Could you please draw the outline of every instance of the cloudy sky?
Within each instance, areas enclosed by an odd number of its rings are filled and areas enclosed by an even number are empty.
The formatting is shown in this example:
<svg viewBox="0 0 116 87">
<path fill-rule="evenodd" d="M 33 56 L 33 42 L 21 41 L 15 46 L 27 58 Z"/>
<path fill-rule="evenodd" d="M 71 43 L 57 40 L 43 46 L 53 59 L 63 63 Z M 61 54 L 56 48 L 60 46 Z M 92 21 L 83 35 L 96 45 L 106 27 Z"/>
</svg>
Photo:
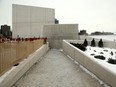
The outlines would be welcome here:
<svg viewBox="0 0 116 87">
<path fill-rule="evenodd" d="M 61 23 L 69 24 L 70 22 L 71 24 L 74 23 L 79 24 L 79 30 L 85 29 L 89 33 L 96 31 L 100 31 L 115 32 L 116 34 L 116 0 L 11 0 L 13 1 L 7 0 L 0 0 L 0 12 L 5 11 L 7 11 L 4 13 L 8 13 L 8 11 L 12 9 L 10 7 L 10 3 L 19 4 L 35 6 L 42 7 L 54 8 L 55 10 L 55 16 L 60 22 Z M 12 23 L 8 20 L 13 18 L 9 18 L 8 14 L 4 15 L 2 15 L 3 16 L 5 16 L 6 20 L 0 19 L 0 23 L 2 23 L 1 21 L 4 21 L 4 23 L 8 23 L 10 24 Z M 0 16 L 1 18 L 1 14 L 0 13 Z M 8 7 L 7 5 L 8 4 L 9 4 Z M 5 4 L 6 4 L 6 5 L 2 5 Z M 2 11 L 1 9 L 2 7 Z M 6 10 L 3 10 L 4 9 Z"/>
</svg>

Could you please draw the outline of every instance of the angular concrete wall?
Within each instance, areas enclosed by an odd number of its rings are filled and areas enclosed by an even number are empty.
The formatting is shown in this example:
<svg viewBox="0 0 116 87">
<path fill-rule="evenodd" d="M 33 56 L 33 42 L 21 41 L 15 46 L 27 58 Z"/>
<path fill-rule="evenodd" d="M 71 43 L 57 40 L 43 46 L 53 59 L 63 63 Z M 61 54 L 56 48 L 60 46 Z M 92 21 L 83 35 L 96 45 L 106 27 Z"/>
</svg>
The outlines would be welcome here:
<svg viewBox="0 0 116 87">
<path fill-rule="evenodd" d="M 72 41 L 70 40 L 68 41 L 64 40 L 63 43 L 63 49 L 64 53 L 66 53 L 68 55 L 83 66 L 93 73 L 99 78 L 105 82 L 106 83 L 110 85 L 112 86 L 110 87 L 115 87 L 116 85 L 116 81 L 115 83 L 116 79 L 116 73 L 115 73 L 111 71 L 107 68 L 100 64 L 96 62 L 95 61 L 95 60 L 91 58 L 84 53 L 82 53 L 84 52 L 80 50 L 69 43 L 69 42 L 73 42 L 73 39 Z M 75 40 L 74 42 L 76 42 Z"/>
<path fill-rule="evenodd" d="M 104 48 L 105 47 L 116 49 L 116 42 L 114 41 L 101 40 L 103 41 Z M 66 40 L 69 42 L 78 43 L 82 44 L 84 41 L 85 40 Z M 96 46 L 98 46 L 99 39 L 95 39 Z M 89 45 L 91 45 L 92 38 L 90 41 L 90 39 L 88 40 L 87 38 L 88 44 Z"/>
<path fill-rule="evenodd" d="M 62 40 L 65 39 L 77 39 L 75 40 L 79 39 L 78 30 L 78 24 L 56 24 L 52 25 L 45 25 L 43 29 L 43 37 L 47 37 L 49 42 L 50 47 L 53 48 L 62 48 Z"/>
<path fill-rule="evenodd" d="M 47 8 L 37 7 L 29 6 L 19 5 L 13 4 L 12 7 L 12 19 L 13 33 L 13 37 L 16 38 L 17 36 L 22 37 L 37 37 L 42 36 L 43 26 L 43 25 L 48 24 L 54 24 L 55 17 L 55 13 L 54 9 Z"/>
</svg>

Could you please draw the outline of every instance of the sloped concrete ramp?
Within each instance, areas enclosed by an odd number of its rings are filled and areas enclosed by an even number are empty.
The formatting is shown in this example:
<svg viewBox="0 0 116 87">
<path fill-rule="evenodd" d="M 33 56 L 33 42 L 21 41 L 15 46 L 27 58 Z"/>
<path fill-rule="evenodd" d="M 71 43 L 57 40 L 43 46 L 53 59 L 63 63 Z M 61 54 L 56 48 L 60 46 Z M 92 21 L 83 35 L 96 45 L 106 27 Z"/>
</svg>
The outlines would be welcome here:
<svg viewBox="0 0 116 87">
<path fill-rule="evenodd" d="M 21 79 L 17 81 L 17 83 L 12 87 L 103 87 L 103 86 L 99 84 L 99 82 L 83 71 L 79 66 L 79 65 L 76 64 L 70 59 L 60 51 L 55 49 L 51 49 L 44 57 L 44 58 L 32 67 Z"/>
</svg>

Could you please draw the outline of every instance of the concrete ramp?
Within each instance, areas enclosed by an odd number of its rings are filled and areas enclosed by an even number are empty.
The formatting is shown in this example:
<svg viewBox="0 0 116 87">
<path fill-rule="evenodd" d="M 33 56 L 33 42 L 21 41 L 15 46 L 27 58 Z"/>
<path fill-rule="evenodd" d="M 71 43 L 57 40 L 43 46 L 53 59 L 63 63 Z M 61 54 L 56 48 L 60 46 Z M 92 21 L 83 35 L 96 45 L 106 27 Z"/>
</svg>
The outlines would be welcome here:
<svg viewBox="0 0 116 87">
<path fill-rule="evenodd" d="M 69 58 L 60 51 L 55 49 L 51 49 L 44 57 L 43 59 L 36 64 L 15 84 L 14 85 L 13 87 L 104 87 L 98 83 L 100 82 L 98 82 L 93 78 L 79 67 L 80 66 L 76 64 Z"/>
</svg>

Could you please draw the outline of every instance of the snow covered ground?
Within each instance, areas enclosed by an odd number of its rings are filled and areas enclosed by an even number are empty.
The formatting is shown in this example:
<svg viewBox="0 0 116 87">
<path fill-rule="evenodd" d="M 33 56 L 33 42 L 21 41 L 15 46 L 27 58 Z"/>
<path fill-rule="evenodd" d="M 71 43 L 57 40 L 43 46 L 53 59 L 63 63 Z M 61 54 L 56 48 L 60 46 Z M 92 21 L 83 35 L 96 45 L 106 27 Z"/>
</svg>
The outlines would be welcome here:
<svg viewBox="0 0 116 87">
<path fill-rule="evenodd" d="M 100 39 L 100 38 L 111 41 L 116 41 L 116 35 L 94 35 L 90 36 L 86 36 L 89 37 Z"/>
<path fill-rule="evenodd" d="M 110 58 L 116 60 L 116 49 L 105 48 L 93 47 L 87 46 L 87 50 L 85 52 L 89 57 L 90 58 L 97 62 L 99 64 L 111 71 L 111 72 L 116 73 L 116 64 L 112 64 L 108 63 L 108 59 Z M 98 59 L 94 57 L 96 55 L 101 55 L 105 57 L 105 60 Z M 92 54 L 92 55 L 91 56 L 91 54 Z M 113 55 L 112 56 L 112 54 L 113 54 Z"/>
</svg>

